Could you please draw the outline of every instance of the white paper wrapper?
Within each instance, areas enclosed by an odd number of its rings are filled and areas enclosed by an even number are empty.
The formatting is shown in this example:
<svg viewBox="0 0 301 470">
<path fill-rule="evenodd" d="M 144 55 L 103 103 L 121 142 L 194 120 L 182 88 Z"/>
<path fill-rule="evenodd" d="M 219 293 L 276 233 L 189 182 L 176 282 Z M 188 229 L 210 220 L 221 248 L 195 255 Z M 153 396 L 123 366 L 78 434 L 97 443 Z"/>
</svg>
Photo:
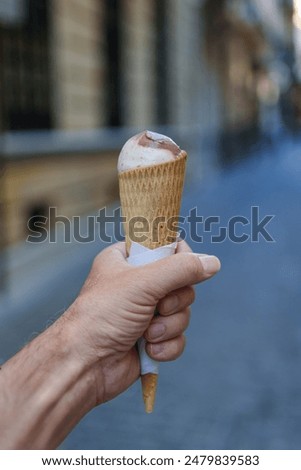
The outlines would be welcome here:
<svg viewBox="0 0 301 470">
<path fill-rule="evenodd" d="M 127 260 L 130 264 L 134 266 L 138 266 L 145 265 L 158 260 L 165 258 L 174 254 L 176 249 L 177 243 L 175 242 L 171 244 L 151 250 L 137 243 L 133 242 L 131 245 L 130 252 L 129 256 Z M 140 358 L 141 370 L 141 375 L 146 375 L 144 374 L 151 373 L 158 374 L 158 369 L 159 363 L 150 358 L 147 354 L 145 350 L 145 346 L 146 342 L 144 338 L 140 338 L 138 342 L 138 346 Z"/>
</svg>

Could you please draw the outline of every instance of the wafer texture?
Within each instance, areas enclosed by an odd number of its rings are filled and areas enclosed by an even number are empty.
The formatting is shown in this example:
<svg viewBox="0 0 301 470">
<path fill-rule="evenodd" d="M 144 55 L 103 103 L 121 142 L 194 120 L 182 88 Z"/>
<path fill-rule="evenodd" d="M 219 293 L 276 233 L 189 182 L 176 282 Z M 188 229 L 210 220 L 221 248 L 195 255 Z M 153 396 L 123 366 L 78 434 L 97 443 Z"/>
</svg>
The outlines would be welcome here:
<svg viewBox="0 0 301 470">
<path fill-rule="evenodd" d="M 177 227 L 185 176 L 185 170 L 187 155 L 183 150 L 176 160 L 156 165 L 134 169 L 119 174 L 119 184 L 122 213 L 125 218 L 124 227 L 126 238 L 127 253 L 129 254 L 130 246 L 133 241 L 137 242 L 150 249 L 154 249 L 172 243 L 177 239 L 178 231 Z M 158 374 L 149 373 L 141 376 L 142 390 L 146 413 L 153 413 L 158 379 Z"/>
<path fill-rule="evenodd" d="M 120 197 L 123 217 L 125 217 L 124 227 L 126 238 L 126 244 L 128 253 L 132 241 L 139 243 L 148 248 L 152 249 L 169 244 L 175 241 L 177 237 L 177 227 L 185 175 L 185 167 L 187 156 L 186 152 L 182 151 L 180 155 L 176 160 L 156 165 L 134 169 L 119 174 L 119 179 Z"/>
</svg>

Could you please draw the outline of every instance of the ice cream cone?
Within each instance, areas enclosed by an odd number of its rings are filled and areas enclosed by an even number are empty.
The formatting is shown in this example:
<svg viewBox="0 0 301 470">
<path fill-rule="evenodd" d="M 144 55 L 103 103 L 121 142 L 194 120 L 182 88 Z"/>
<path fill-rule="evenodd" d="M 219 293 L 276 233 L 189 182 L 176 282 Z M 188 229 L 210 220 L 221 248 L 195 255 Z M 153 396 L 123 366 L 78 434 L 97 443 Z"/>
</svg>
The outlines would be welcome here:
<svg viewBox="0 0 301 470">
<path fill-rule="evenodd" d="M 126 218 L 124 225 L 126 238 L 127 249 L 128 253 L 132 241 L 139 243 L 148 248 L 152 249 L 169 244 L 175 241 L 177 237 L 177 225 L 181 202 L 185 173 L 185 167 L 187 155 L 183 150 L 179 157 L 175 160 L 151 166 L 138 168 L 120 173 L 119 178 L 120 197 L 123 216 Z M 142 228 L 147 229 L 142 234 Z"/>
<path fill-rule="evenodd" d="M 126 238 L 126 244 L 128 255 L 132 241 L 134 241 L 150 249 L 154 249 L 164 245 L 168 245 L 176 241 L 178 232 L 177 226 L 180 209 L 185 173 L 185 167 L 187 156 L 186 152 L 182 151 L 176 159 L 158 164 L 140 167 L 119 173 L 119 179 L 120 197 L 123 216 L 125 219 L 124 226 Z M 141 379 L 146 412 L 151 413 L 153 410 L 157 385 L 157 374 L 144 374 Z"/>
</svg>

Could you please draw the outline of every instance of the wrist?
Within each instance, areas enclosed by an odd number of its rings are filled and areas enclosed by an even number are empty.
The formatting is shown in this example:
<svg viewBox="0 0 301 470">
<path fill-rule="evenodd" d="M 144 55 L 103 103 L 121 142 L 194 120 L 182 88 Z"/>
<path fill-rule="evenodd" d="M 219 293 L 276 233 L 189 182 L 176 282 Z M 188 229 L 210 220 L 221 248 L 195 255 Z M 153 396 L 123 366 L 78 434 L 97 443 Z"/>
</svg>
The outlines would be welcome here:
<svg viewBox="0 0 301 470">
<path fill-rule="evenodd" d="M 93 311 L 93 305 L 92 307 L 84 296 L 79 296 L 60 319 L 66 322 L 66 328 L 68 332 L 68 341 L 70 350 L 73 356 L 78 358 L 82 367 L 86 370 L 93 369 L 95 364 L 99 365 L 108 360 L 114 355 L 108 333 L 105 323 L 101 321 L 99 317 L 94 318 L 90 312 Z"/>
<path fill-rule="evenodd" d="M 112 353 L 108 348 L 104 347 L 106 341 L 105 336 L 97 327 L 92 328 L 88 321 L 92 322 L 91 318 L 87 315 L 88 309 L 85 300 L 78 297 L 61 318 L 56 326 L 60 328 L 60 321 L 64 324 L 61 329 L 64 333 L 62 339 L 65 343 L 66 348 L 71 361 L 76 365 L 81 375 L 85 376 L 90 386 L 89 395 L 93 400 L 92 407 L 104 403 L 105 383 L 104 371 L 111 360 Z"/>
</svg>

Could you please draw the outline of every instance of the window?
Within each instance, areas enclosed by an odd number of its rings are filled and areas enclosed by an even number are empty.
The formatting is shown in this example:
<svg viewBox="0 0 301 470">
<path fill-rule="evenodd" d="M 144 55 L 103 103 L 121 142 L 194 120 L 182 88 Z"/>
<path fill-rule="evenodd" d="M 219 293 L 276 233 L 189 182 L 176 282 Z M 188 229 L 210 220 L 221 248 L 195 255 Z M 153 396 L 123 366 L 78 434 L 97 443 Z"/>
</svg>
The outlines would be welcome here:
<svg viewBox="0 0 301 470">
<path fill-rule="evenodd" d="M 155 11 L 156 33 L 156 93 L 157 97 L 156 101 L 157 105 L 156 113 L 157 123 L 163 125 L 168 124 L 169 118 L 169 104 L 168 100 L 169 96 L 168 89 L 168 69 L 169 65 L 168 60 L 169 60 L 168 53 L 168 43 L 167 4 L 166 0 L 155 0 Z"/>
<path fill-rule="evenodd" d="M 49 62 L 48 37 L 48 0 L 23 0 L 24 10 L 22 21 L 14 23 L 6 23 L 0 24 L 0 42 L 1 50 L 0 55 L 2 108 L 2 129 L 7 130 L 17 130 L 46 129 L 51 127 L 50 97 Z"/>
<path fill-rule="evenodd" d="M 106 46 L 107 68 L 107 82 L 106 86 L 107 90 L 106 111 L 107 118 L 106 120 L 108 126 L 119 126 L 122 124 L 121 113 L 121 60 L 120 56 L 121 30 L 121 10 L 120 6 L 121 0 L 106 0 L 106 22 L 105 26 L 106 30 Z"/>
</svg>

